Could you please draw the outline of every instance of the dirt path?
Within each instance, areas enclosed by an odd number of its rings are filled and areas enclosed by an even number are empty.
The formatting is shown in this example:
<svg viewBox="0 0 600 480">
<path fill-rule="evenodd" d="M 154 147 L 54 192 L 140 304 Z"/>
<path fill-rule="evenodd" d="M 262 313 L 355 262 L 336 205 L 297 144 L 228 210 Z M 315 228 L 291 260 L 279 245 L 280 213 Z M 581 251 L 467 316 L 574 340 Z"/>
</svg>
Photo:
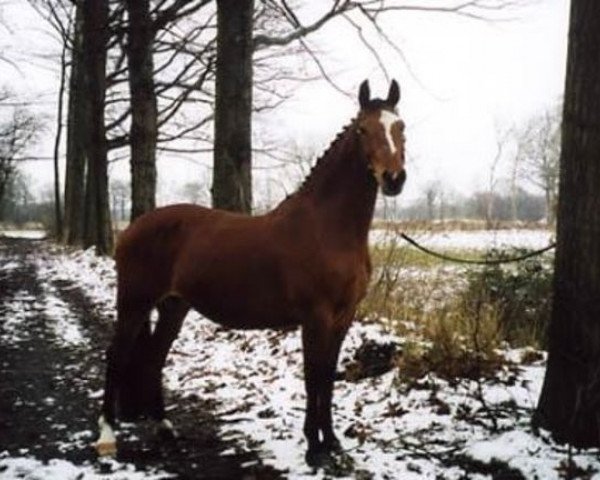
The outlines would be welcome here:
<svg viewBox="0 0 600 480">
<path fill-rule="evenodd" d="M 118 463 L 98 462 L 90 445 L 95 435 L 103 373 L 103 355 L 112 330 L 109 320 L 98 315 L 94 304 L 78 286 L 66 281 L 50 282 L 38 276 L 36 257 L 49 255 L 45 242 L 0 238 L 0 452 L 5 452 L 4 457 L 33 457 L 44 462 L 57 457 L 79 465 L 92 465 L 96 471 L 105 473 L 131 462 L 137 469 L 149 472 L 158 470 L 174 474 L 176 478 L 205 479 L 263 479 L 282 478 L 281 473 L 263 465 L 255 452 L 243 451 L 234 440 L 219 439 L 219 420 L 211 414 L 210 406 L 197 399 L 179 399 L 174 392 L 168 392 L 167 403 L 174 406 L 171 416 L 181 435 L 176 441 L 166 444 L 159 442 L 148 425 L 128 426 L 122 433 Z M 67 341 L 61 333 L 61 319 L 55 312 L 65 312 L 67 316 L 76 320 L 80 341 Z"/>
</svg>

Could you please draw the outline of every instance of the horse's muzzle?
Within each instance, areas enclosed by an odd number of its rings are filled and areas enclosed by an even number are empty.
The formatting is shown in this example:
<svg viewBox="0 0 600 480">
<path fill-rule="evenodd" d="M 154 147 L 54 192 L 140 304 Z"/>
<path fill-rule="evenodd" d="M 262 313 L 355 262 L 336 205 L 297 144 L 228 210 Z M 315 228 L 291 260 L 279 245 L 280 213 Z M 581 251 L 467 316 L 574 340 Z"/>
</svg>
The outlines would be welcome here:
<svg viewBox="0 0 600 480">
<path fill-rule="evenodd" d="M 401 170 L 396 176 L 392 174 L 387 171 L 384 172 L 381 178 L 381 190 L 384 195 L 389 196 L 395 196 L 399 194 L 402 190 L 404 184 L 406 180 L 406 174 L 405 170 Z"/>
</svg>

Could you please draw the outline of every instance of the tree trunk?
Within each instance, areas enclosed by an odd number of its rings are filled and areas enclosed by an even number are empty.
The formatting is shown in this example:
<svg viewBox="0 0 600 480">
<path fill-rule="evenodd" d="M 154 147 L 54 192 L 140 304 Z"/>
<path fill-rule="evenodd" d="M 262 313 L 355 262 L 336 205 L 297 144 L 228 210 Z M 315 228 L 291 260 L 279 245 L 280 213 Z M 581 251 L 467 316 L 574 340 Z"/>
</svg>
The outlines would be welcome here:
<svg viewBox="0 0 600 480">
<path fill-rule="evenodd" d="M 61 238 L 63 230 L 63 221 L 61 203 L 60 180 L 60 170 L 59 166 L 60 154 L 60 145 L 62 136 L 63 124 L 63 116 L 64 94 L 65 88 L 66 64 L 67 38 L 65 38 L 61 54 L 61 69 L 59 87 L 59 92 L 57 102 L 57 129 L 55 137 L 53 157 L 54 183 L 54 229 L 53 233 L 57 239 Z"/>
<path fill-rule="evenodd" d="M 129 19 L 127 55 L 128 59 L 132 117 L 130 134 L 131 156 L 131 222 L 142 214 L 155 208 L 156 182 L 157 103 L 155 94 L 153 74 L 154 67 L 153 63 L 152 50 L 154 38 L 154 32 L 149 9 L 149 0 L 127 0 L 127 6 Z"/>
<path fill-rule="evenodd" d="M 83 20 L 84 44 L 84 63 L 89 105 L 87 119 L 86 151 L 89 164 L 86 185 L 84 239 L 84 247 L 95 246 L 98 254 L 106 254 L 112 251 L 112 230 L 110 218 L 107 165 L 107 145 L 104 118 L 106 83 L 106 67 L 108 35 L 108 0 L 86 0 L 84 4 Z"/>
<path fill-rule="evenodd" d="M 77 2 L 73 32 L 73 38 L 69 84 L 68 116 L 67 123 L 67 139 L 64 200 L 64 222 L 62 240 L 70 245 L 74 245 L 83 243 L 84 186 L 86 161 L 85 154 L 85 148 L 87 96 L 85 92 L 85 73 L 83 63 L 82 29 L 83 25 L 83 5 L 81 0 Z"/>
<path fill-rule="evenodd" d="M 254 0 L 217 0 L 217 48 L 214 151 L 214 163 L 212 193 L 214 208 L 250 213 L 252 206 L 251 141 L 252 87 L 253 78 L 252 67 L 253 44 L 252 39 Z"/>
<path fill-rule="evenodd" d="M 552 195 L 549 187 L 546 187 L 544 191 L 545 205 L 545 210 L 546 224 L 549 226 L 553 225 L 554 221 L 553 209 L 553 205 Z"/>
<path fill-rule="evenodd" d="M 548 364 L 544 383 L 534 419 L 534 425 L 550 430 L 557 441 L 570 443 L 578 447 L 600 447 L 600 194 L 598 188 L 600 184 L 600 48 L 600 3 L 595 0 L 572 0 L 571 5 L 566 85 L 564 98 L 562 147 L 560 159 L 560 187 L 558 208 L 553 310 L 549 331 L 549 351 Z"/>
</svg>

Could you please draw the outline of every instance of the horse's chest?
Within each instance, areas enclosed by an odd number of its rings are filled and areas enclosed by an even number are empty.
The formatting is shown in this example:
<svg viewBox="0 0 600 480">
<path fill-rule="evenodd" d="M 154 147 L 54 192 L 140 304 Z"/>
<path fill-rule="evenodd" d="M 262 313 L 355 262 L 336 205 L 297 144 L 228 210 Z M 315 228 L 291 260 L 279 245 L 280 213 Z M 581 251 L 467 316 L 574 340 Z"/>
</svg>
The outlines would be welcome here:
<svg viewBox="0 0 600 480">
<path fill-rule="evenodd" d="M 326 262 L 323 274 L 322 286 L 323 290 L 328 296 L 330 301 L 338 307 L 343 308 L 349 304 L 353 305 L 359 302 L 364 296 L 366 292 L 370 276 L 370 262 L 368 257 L 349 256 L 341 256 L 338 258 L 333 258 Z"/>
</svg>

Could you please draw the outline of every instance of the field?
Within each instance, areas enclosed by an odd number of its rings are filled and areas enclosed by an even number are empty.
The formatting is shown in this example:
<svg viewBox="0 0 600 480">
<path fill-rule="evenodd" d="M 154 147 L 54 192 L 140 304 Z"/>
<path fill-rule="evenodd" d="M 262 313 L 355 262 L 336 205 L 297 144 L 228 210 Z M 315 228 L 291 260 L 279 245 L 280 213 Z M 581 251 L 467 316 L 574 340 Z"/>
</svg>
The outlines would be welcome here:
<svg viewBox="0 0 600 480">
<path fill-rule="evenodd" d="M 519 333 L 510 345 L 498 323 L 499 311 L 480 305 L 476 315 L 458 299 L 474 296 L 472 287 L 482 268 L 435 260 L 407 245 L 391 229 L 374 229 L 371 239 L 375 269 L 372 289 L 344 344 L 334 395 L 334 421 L 345 451 L 323 469 L 315 471 L 305 465 L 302 426 L 304 415 L 304 393 L 299 332 L 228 331 L 190 313 L 169 357 L 165 378 L 172 421 L 194 438 L 181 440 L 176 451 L 141 439 L 148 434 L 144 426 L 126 425 L 119 436 L 127 451 L 116 460 L 97 462 L 91 449 L 101 390 L 102 355 L 114 315 L 114 276 L 112 260 L 95 256 L 92 251 L 68 251 L 39 240 L 0 240 L 0 313 L 0 345 L 10 355 L 0 371 L 6 383 L 16 347 L 35 344 L 29 325 L 43 315 L 46 334 L 57 344 L 54 355 L 85 354 L 90 372 L 79 378 L 82 393 L 77 399 L 60 392 L 72 383 L 68 370 L 54 388 L 11 397 L 11 409 L 22 416 L 15 398 L 51 416 L 57 401 L 73 402 L 69 407 L 78 413 L 71 423 L 66 416 L 30 427 L 40 432 L 39 439 L 18 438 L 20 429 L 0 429 L 0 477 L 5 478 L 231 478 L 219 458 L 245 478 L 476 479 L 494 478 L 527 479 L 591 478 L 600 468 L 596 453 L 572 452 L 529 426 L 543 379 L 546 353 L 526 344 L 535 342 L 533 332 Z M 548 231 L 538 229 L 410 234 L 423 244 L 438 251 L 465 258 L 483 258 L 487 250 L 513 248 L 539 249 L 552 240 Z M 11 284 L 25 269 L 39 284 L 33 292 L 31 286 Z M 199 444 L 197 436 L 210 430 L 219 447 Z M 551 265 L 551 254 L 546 254 L 539 264 Z M 11 424 L 3 412 L 0 417 L 3 424 Z M 78 295 L 82 297 L 75 304 L 69 300 Z M 1 406 L 10 399 L 4 392 Z M 198 454 L 205 447 L 212 455 Z"/>
</svg>

